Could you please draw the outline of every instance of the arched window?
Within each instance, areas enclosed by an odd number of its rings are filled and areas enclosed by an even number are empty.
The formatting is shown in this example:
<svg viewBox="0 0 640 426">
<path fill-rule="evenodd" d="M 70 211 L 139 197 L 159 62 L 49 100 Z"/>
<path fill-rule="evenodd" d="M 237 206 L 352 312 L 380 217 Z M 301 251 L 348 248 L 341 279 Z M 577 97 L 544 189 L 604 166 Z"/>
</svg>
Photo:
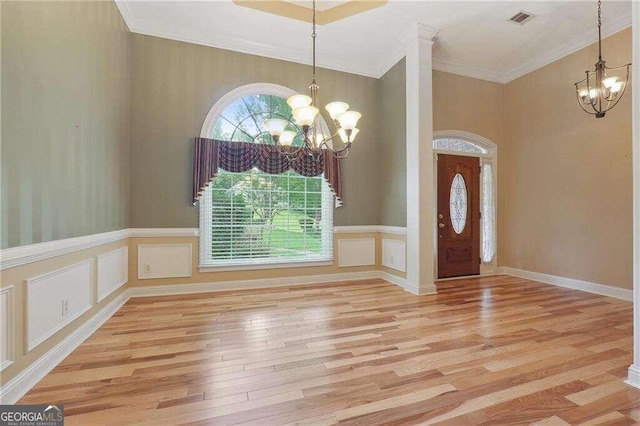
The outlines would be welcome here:
<svg viewBox="0 0 640 426">
<path fill-rule="evenodd" d="M 302 265 L 308 262 L 333 260 L 333 194 L 323 177 L 305 177 L 290 171 L 277 175 L 267 174 L 255 168 L 244 173 L 233 173 L 222 170 L 205 190 L 200 202 L 200 266 L 205 268 L 238 266 L 247 267 L 275 267 L 284 264 L 288 266 Z M 294 92 L 288 89 L 270 85 L 253 85 L 237 89 L 221 99 L 212 109 L 205 122 L 201 136 L 215 139 L 241 142 L 272 143 L 264 123 L 268 118 L 283 118 L 291 121 L 291 110 L 285 98 Z M 301 144 L 302 140 L 298 137 L 292 144 Z"/>
<path fill-rule="evenodd" d="M 460 131 L 435 131 L 434 135 L 433 146 L 435 152 L 449 154 L 479 157 L 481 165 L 481 252 L 482 262 L 486 272 L 495 272 L 496 258 L 496 180 L 497 148 L 496 144 L 476 134 Z"/>
</svg>

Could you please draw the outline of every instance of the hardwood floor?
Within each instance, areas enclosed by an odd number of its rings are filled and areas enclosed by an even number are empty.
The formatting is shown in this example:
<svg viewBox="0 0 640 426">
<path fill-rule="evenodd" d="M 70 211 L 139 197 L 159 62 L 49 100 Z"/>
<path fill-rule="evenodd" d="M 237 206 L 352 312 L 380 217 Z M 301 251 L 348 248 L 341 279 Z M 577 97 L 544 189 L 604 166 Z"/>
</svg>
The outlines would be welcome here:
<svg viewBox="0 0 640 426">
<path fill-rule="evenodd" d="M 351 424 L 534 424 L 543 425 L 588 424 L 628 425 L 640 423 L 640 390 L 627 387 L 622 381 L 632 360 L 632 303 L 504 276 L 442 282 L 437 296 L 414 296 L 387 282 L 375 280 L 260 290 L 133 299 L 36 386 L 19 403 L 64 403 L 67 425 L 124 424 L 170 425 L 175 424 Z"/>
</svg>

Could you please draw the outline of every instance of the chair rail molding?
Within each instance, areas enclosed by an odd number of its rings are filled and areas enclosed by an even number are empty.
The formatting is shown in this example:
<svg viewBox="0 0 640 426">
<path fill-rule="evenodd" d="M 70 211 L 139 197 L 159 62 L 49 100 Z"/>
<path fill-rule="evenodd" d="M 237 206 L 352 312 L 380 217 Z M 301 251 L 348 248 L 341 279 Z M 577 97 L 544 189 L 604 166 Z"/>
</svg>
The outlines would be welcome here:
<svg viewBox="0 0 640 426">
<path fill-rule="evenodd" d="M 82 250 L 129 238 L 129 229 L 120 230 L 52 241 L 2 249 L 0 252 L 0 270 L 11 268 Z"/>
</svg>

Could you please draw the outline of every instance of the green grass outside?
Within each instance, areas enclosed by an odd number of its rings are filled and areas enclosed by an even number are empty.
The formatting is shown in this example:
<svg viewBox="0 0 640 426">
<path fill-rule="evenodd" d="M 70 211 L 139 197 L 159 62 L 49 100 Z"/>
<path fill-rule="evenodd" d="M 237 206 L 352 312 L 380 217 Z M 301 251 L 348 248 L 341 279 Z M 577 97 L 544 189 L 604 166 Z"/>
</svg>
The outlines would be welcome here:
<svg viewBox="0 0 640 426">
<path fill-rule="evenodd" d="M 273 228 L 271 231 L 271 236 L 272 242 L 270 246 L 273 253 L 282 252 L 286 255 L 286 250 L 299 251 L 308 251 L 316 253 L 320 253 L 322 248 L 322 242 L 321 235 L 309 233 L 305 233 L 300 225 L 300 220 L 306 217 L 303 213 L 284 211 L 277 214 L 273 221 Z M 268 241 L 268 231 L 264 231 L 264 242 Z M 286 241 L 286 246 L 282 247 L 278 242 Z"/>
</svg>

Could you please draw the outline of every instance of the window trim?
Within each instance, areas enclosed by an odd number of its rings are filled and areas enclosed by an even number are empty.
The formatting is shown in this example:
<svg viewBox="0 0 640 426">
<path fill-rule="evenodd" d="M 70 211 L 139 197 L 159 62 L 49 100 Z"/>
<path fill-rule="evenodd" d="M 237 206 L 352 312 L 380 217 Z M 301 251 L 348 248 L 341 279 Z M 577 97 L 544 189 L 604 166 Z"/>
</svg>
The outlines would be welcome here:
<svg viewBox="0 0 640 426">
<path fill-rule="evenodd" d="M 486 163 L 492 165 L 493 183 L 493 193 L 494 215 L 493 227 L 494 231 L 494 255 L 492 261 L 488 263 L 482 262 L 480 275 L 492 275 L 496 273 L 498 262 L 498 211 L 497 207 L 498 193 L 498 146 L 490 140 L 479 135 L 469 132 L 457 130 L 442 130 L 433 132 L 432 146 L 435 146 L 435 141 L 439 139 L 459 139 L 476 145 L 486 150 L 487 154 L 469 152 L 442 150 L 433 148 L 434 174 L 434 182 L 437 182 L 437 154 L 443 154 L 456 155 L 479 158 L 481 170 Z M 437 260 L 438 256 L 437 239 L 434 239 L 434 255 L 435 275 L 437 278 Z M 437 223 L 437 200 L 434 200 L 434 207 L 433 211 L 434 219 L 434 223 Z M 483 192 L 483 188 L 480 184 L 480 196 L 482 201 Z M 481 226 L 481 242 L 483 231 Z M 437 191 L 434 191 L 435 196 L 437 197 Z"/>
<path fill-rule="evenodd" d="M 287 87 L 270 83 L 253 83 L 238 87 L 228 92 L 214 103 L 206 116 L 201 129 L 200 137 L 208 138 L 212 135 L 217 121 L 228 106 L 245 96 L 258 95 L 268 95 L 281 97 L 285 99 L 298 93 L 296 91 Z M 304 258 L 297 261 L 289 259 L 280 261 L 276 260 L 253 264 L 249 262 L 236 262 L 232 260 L 227 263 L 215 266 L 201 264 L 202 256 L 198 254 L 198 270 L 202 273 L 248 270 L 273 269 L 283 269 L 299 267 L 330 266 L 335 265 L 335 256 L 333 236 L 333 226 L 331 226 L 332 259 L 309 260 Z M 203 239 L 208 235 L 207 231 L 203 226 L 201 200 L 198 205 L 199 219 L 199 242 L 198 246 L 201 251 Z M 323 117 L 320 115 L 320 124 L 326 134 L 330 134 L 329 129 Z"/>
</svg>

